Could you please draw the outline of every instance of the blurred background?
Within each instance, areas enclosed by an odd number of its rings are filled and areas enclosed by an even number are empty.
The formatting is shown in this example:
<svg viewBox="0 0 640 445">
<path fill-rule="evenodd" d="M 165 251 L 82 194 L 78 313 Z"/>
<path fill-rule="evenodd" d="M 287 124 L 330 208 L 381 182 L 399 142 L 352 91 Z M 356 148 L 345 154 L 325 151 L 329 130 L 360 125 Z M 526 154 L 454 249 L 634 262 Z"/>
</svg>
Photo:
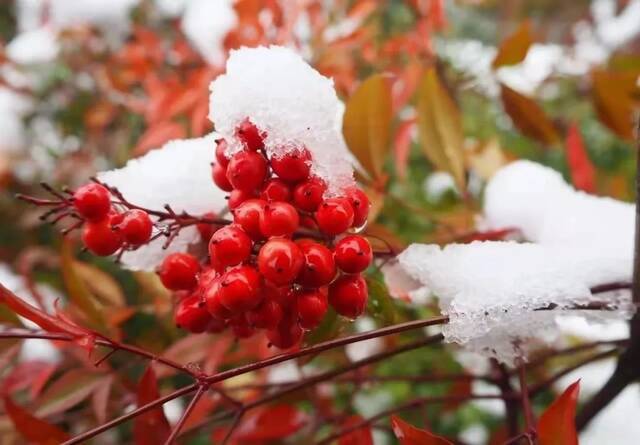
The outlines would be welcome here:
<svg viewBox="0 0 640 445">
<path fill-rule="evenodd" d="M 372 172 L 368 188 L 374 202 L 377 233 L 399 247 L 410 241 L 449 242 L 473 231 L 485 181 L 499 168 L 513 159 L 529 158 L 558 169 L 577 189 L 626 201 L 633 200 L 635 139 L 634 122 L 640 102 L 640 0 L 457 0 L 0 0 L 0 282 L 27 295 L 42 293 L 76 301 L 74 279 L 91 284 L 88 291 L 112 314 L 110 330 L 129 342 L 162 352 L 184 336 L 171 325 L 171 297 L 159 287 L 154 275 L 122 271 L 110 261 L 74 252 L 53 227 L 39 223 L 39 211 L 14 199 L 15 193 L 39 193 L 39 182 L 76 187 L 98 171 L 118 167 L 174 139 L 202 136 L 214 130 L 208 118 L 208 84 L 221 72 L 230 49 L 273 43 L 296 48 L 320 73 L 333 78 L 339 95 L 346 102 L 366 77 L 383 72 L 394 78 L 392 97 L 393 125 L 382 169 Z M 461 119 L 465 145 L 458 155 L 463 171 L 435 163 L 433 148 L 418 143 L 416 123 L 420 80 L 426 68 L 436 71 L 442 88 L 452 98 Z M 501 407 L 489 402 L 429 410 L 432 428 L 470 444 L 488 443 L 500 433 Z M 584 435 L 584 444 L 636 444 L 640 431 L 632 419 L 640 408 L 636 387 L 623 403 L 614 404 Z M 471 388 L 388 383 L 352 396 L 335 392 L 336 404 L 372 414 L 417 393 L 468 392 Z M 401 299 L 393 299 L 383 285 L 372 299 L 376 304 L 364 326 L 332 327 L 309 341 L 319 341 L 351 330 L 364 329 L 435 313 L 436 307 L 411 305 Z M 53 364 L 52 376 L 72 368 L 69 352 L 34 340 L 17 349 L 9 341 L 0 345 L 3 359 Z M 456 352 L 412 353 L 383 365 L 390 374 L 402 369 L 425 375 L 438 367 L 456 371 L 468 364 Z M 5 417 L 0 420 L 0 444 L 19 443 Z M 593 383 L 606 377 L 613 364 L 605 362 L 592 370 Z M 86 397 L 76 397 L 63 408 L 89 409 Z M 388 430 L 376 431 L 378 443 L 393 443 Z M 588 334 L 567 328 L 567 342 Z M 552 398 L 551 391 L 535 401 L 544 407 Z M 208 432 L 188 443 L 208 443 Z M 171 419 L 183 408 L 174 406 L 166 412 Z M 103 443 L 124 443 L 112 436 Z M 0 312 L 0 319 L 14 321 L 11 316 Z"/>
</svg>

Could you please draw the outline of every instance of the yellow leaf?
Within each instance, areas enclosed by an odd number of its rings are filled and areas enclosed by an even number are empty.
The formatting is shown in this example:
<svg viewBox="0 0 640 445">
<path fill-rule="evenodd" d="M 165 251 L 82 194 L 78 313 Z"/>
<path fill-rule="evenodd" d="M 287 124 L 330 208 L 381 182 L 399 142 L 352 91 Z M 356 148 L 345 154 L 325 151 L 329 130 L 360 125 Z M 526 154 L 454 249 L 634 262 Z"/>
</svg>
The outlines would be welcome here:
<svg viewBox="0 0 640 445">
<path fill-rule="evenodd" d="M 465 176 L 463 150 L 464 138 L 460 114 L 458 108 L 442 85 L 434 69 L 430 68 L 426 72 L 419 87 L 417 108 L 418 114 L 417 119 L 422 148 L 429 159 L 439 170 L 443 170 L 452 174 L 460 190 L 465 190 Z"/>
<path fill-rule="evenodd" d="M 640 92 L 637 82 L 640 70 L 631 70 L 622 72 L 597 70 L 592 73 L 593 91 L 592 96 L 598 116 L 603 123 L 612 131 L 625 140 L 634 141 L 634 113 L 640 102 L 637 98 Z"/>
<path fill-rule="evenodd" d="M 514 124 L 524 135 L 534 139 L 546 145 L 551 145 L 561 141 L 561 139 L 553 123 L 541 107 L 533 100 L 502 84 L 501 89 L 501 95 L 504 108 L 507 113 L 511 118 Z"/>
<path fill-rule="evenodd" d="M 74 261 L 74 267 L 75 271 L 78 275 L 86 284 L 94 296 L 99 299 L 101 303 L 110 306 L 115 306 L 120 307 L 125 305 L 125 299 L 124 294 L 119 284 L 111 275 L 92 265 L 78 261 Z"/>
<path fill-rule="evenodd" d="M 385 159 L 390 149 L 390 132 L 392 113 L 392 101 L 389 82 L 383 75 L 378 74 L 370 77 L 362 83 L 348 101 L 343 120 L 343 132 L 347 145 L 366 171 L 375 179 L 381 177 Z"/>
<path fill-rule="evenodd" d="M 531 23 L 527 20 L 522 23 L 514 33 L 503 41 L 500 46 L 492 65 L 494 69 L 504 66 L 517 64 L 524 60 L 531 45 L 534 41 L 534 38 L 531 27 Z"/>
<path fill-rule="evenodd" d="M 479 144 L 474 151 L 469 154 L 468 159 L 468 164 L 470 168 L 477 173 L 479 177 L 485 180 L 489 179 L 502 167 L 508 163 L 507 159 L 497 139 L 493 138 L 488 141 Z"/>
</svg>

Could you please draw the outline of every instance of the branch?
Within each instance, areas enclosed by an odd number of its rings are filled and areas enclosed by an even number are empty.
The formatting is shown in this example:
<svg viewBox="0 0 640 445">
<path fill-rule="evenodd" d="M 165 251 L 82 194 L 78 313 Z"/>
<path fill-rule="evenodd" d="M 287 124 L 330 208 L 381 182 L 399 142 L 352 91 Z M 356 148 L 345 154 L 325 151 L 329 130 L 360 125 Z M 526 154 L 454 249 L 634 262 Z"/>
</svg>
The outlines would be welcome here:
<svg viewBox="0 0 640 445">
<path fill-rule="evenodd" d="M 191 400 L 189 404 L 174 427 L 170 435 L 165 442 L 165 445 L 172 445 L 175 441 L 189 416 L 196 405 L 200 399 L 208 389 L 208 385 L 200 385 L 196 393 Z"/>
</svg>

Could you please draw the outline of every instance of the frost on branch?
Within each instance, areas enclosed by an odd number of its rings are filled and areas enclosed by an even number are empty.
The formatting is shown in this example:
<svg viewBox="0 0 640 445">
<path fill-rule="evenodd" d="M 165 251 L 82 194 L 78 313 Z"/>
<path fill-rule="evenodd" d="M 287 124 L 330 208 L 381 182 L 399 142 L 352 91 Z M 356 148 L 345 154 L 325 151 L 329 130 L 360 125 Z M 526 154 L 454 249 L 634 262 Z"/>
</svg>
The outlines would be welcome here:
<svg viewBox="0 0 640 445">
<path fill-rule="evenodd" d="M 306 63 L 298 54 L 287 48 L 271 46 L 255 48 L 245 48 L 232 52 L 228 60 L 225 75 L 221 75 L 211 84 L 210 117 L 216 128 L 229 142 L 228 155 L 241 150 L 242 146 L 234 134 L 239 123 L 248 118 L 262 131 L 266 133 L 265 145 L 268 156 L 279 155 L 305 147 L 312 153 L 312 173 L 328 182 L 329 192 L 334 194 L 353 184 L 352 159 L 341 134 L 342 116 L 345 108 L 336 95 L 332 80 L 321 75 Z"/>
<path fill-rule="evenodd" d="M 635 213 L 633 205 L 609 198 L 593 196 L 576 190 L 564 181 L 561 175 L 552 169 L 529 161 L 518 161 L 508 165 L 496 173 L 486 188 L 484 209 L 485 223 L 493 229 L 510 227 L 519 229 L 527 240 L 545 245 L 588 246 L 592 248 L 591 255 L 598 255 L 600 251 L 607 251 L 612 255 L 628 261 L 630 270 L 633 252 L 634 220 Z"/>
<path fill-rule="evenodd" d="M 526 351 L 527 340 L 554 333 L 556 315 L 579 314 L 594 320 L 629 318 L 631 311 L 628 292 L 591 294 L 590 287 L 605 283 L 630 280 L 630 263 L 623 258 L 604 251 L 595 253 L 589 248 L 549 246 L 511 242 L 476 242 L 468 245 L 452 244 L 442 249 L 438 246 L 413 244 L 399 256 L 400 265 L 415 279 L 428 286 L 439 298 L 441 310 L 450 317 L 450 322 L 444 329 L 445 340 L 466 345 L 473 350 L 509 363 Z M 570 310 L 575 306 L 604 302 L 608 304 L 607 310 Z"/>
<path fill-rule="evenodd" d="M 218 212 L 226 206 L 225 194 L 212 183 L 210 165 L 214 158 L 215 134 L 200 138 L 171 141 L 160 149 L 151 151 L 143 157 L 129 161 L 124 168 L 100 173 L 97 178 L 110 186 L 115 187 L 125 196 L 128 201 L 152 210 L 163 210 L 166 203 L 177 213 L 185 211 L 195 216 L 201 216 L 208 212 Z M 134 251 L 126 252 L 121 259 L 125 267 L 134 270 L 154 270 L 169 253 L 187 250 L 190 245 L 199 241 L 199 233 L 193 225 L 183 229 L 166 250 L 162 248 L 166 239 L 161 237 Z"/>
</svg>

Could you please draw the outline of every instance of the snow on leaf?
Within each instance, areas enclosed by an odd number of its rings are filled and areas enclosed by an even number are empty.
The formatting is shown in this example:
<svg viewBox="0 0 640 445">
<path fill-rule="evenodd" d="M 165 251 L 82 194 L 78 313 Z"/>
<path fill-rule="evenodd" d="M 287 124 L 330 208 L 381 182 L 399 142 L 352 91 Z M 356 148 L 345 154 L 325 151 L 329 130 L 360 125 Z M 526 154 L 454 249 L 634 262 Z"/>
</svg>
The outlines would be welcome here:
<svg viewBox="0 0 640 445">
<path fill-rule="evenodd" d="M 140 158 L 129 161 L 126 166 L 120 169 L 99 173 L 98 178 L 109 185 L 118 188 L 129 201 L 143 207 L 156 210 L 162 210 L 165 204 L 169 204 L 177 213 L 184 211 L 196 216 L 211 212 L 220 212 L 226 205 L 225 194 L 212 183 L 210 163 L 213 161 L 216 135 L 211 134 L 201 138 L 172 141 Z M 184 228 L 167 249 L 162 248 L 165 241 L 162 237 L 134 251 L 126 252 L 121 259 L 123 264 L 127 269 L 153 271 L 169 253 L 187 250 L 189 246 L 200 239 L 196 227 Z"/>
<path fill-rule="evenodd" d="M 578 445 L 578 437 L 575 425 L 575 416 L 576 408 L 580 386 L 580 382 L 576 381 L 571 385 L 547 408 L 538 421 L 537 429 L 540 445 Z"/>
<path fill-rule="evenodd" d="M 438 297 L 442 312 L 450 317 L 450 323 L 442 329 L 446 340 L 466 345 L 470 349 L 509 362 L 526 352 L 526 343 L 519 345 L 524 340 L 556 333 L 555 317 L 560 313 L 565 315 L 575 313 L 598 320 L 627 318 L 631 315 L 628 293 L 611 293 L 607 298 L 611 311 L 568 311 L 573 306 L 602 300 L 603 294 L 592 295 L 590 287 L 603 283 L 630 280 L 631 267 L 629 262 L 614 253 L 600 251 L 594 254 L 589 246 L 581 247 L 552 246 L 511 242 L 474 242 L 470 244 L 451 244 L 441 249 L 440 246 L 413 244 L 398 257 L 400 264 L 407 273 L 427 287 Z M 541 309 L 555 307 L 555 311 Z"/>
<path fill-rule="evenodd" d="M 22 65 L 41 64 L 49 62 L 55 59 L 60 49 L 57 39 L 56 33 L 49 27 L 42 27 L 42 28 L 21 33 L 16 36 L 7 44 L 6 51 L 7 58 L 13 62 Z"/>
<path fill-rule="evenodd" d="M 215 1 L 205 0 L 190 0 L 186 5 L 181 23 L 182 30 L 191 43 L 203 57 L 206 61 L 213 65 L 221 65 L 224 61 L 224 39 L 228 32 L 236 26 L 238 20 L 234 9 L 232 0 L 219 0 Z"/>
<path fill-rule="evenodd" d="M 265 146 L 269 156 L 290 152 L 304 146 L 312 153 L 312 173 L 324 179 L 328 183 L 330 193 L 335 193 L 353 184 L 352 157 L 347 148 L 341 131 L 344 106 L 336 94 L 332 80 L 321 75 L 307 64 L 298 54 L 284 47 L 270 46 L 271 47 L 244 48 L 232 52 L 227 62 L 225 74 L 218 77 L 211 85 L 211 91 L 209 117 L 218 131 L 229 141 L 228 155 L 241 149 L 240 141 L 234 136 L 235 129 L 239 123 L 248 118 L 260 129 L 266 133 Z"/>
<path fill-rule="evenodd" d="M 148 445 L 164 443 L 170 433 L 170 427 L 162 407 L 157 407 L 142 414 L 134 419 L 133 430 L 133 434 L 136 444 L 143 445 Z M 137 403 L 138 407 L 142 406 L 155 400 L 160 397 L 156 375 L 151 365 L 149 365 L 143 375 L 138 386 L 137 393 Z"/>
<path fill-rule="evenodd" d="M 19 433 L 30 443 L 41 445 L 55 445 L 68 440 L 69 436 L 62 430 L 56 426 L 48 423 L 34 416 L 16 404 L 8 397 L 4 397 L 4 403 L 6 412 Z"/>
<path fill-rule="evenodd" d="M 391 419 L 392 428 L 395 435 L 398 439 L 401 445 L 452 445 L 452 442 L 440 436 L 434 435 L 428 431 L 417 428 L 413 426 L 394 415 Z"/>
</svg>

